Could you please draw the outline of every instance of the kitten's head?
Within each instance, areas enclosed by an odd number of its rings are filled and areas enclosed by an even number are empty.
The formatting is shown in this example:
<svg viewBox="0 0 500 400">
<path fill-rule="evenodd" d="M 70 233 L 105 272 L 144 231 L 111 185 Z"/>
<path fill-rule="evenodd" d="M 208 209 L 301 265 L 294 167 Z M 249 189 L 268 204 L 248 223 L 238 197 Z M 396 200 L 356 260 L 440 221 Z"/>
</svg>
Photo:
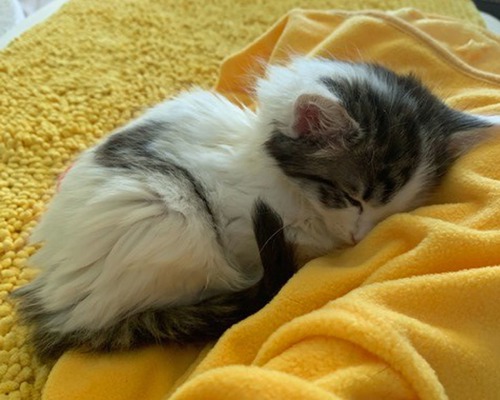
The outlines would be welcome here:
<svg viewBox="0 0 500 400">
<path fill-rule="evenodd" d="M 410 210 L 422 204 L 456 157 L 487 136 L 490 125 L 486 120 L 450 109 L 433 95 L 415 77 L 398 75 L 380 66 L 313 59 L 297 59 L 288 67 L 270 67 L 267 78 L 260 81 L 257 88 L 258 114 L 261 122 L 270 135 L 266 143 L 267 150 L 285 174 L 302 188 L 338 238 L 346 243 L 356 243 L 370 231 L 375 224 L 392 214 Z"/>
</svg>

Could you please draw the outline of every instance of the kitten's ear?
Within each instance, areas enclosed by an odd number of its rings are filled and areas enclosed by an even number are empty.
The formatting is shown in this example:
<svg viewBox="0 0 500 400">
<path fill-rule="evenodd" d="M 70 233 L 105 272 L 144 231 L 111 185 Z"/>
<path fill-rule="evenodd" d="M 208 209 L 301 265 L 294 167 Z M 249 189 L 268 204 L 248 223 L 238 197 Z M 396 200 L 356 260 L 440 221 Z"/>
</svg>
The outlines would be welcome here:
<svg viewBox="0 0 500 400">
<path fill-rule="evenodd" d="M 500 117 L 496 117 L 480 117 L 481 121 L 479 122 L 485 124 L 481 127 L 478 127 L 467 130 L 457 132 L 452 134 L 448 147 L 452 154 L 457 157 L 469 151 L 479 144 L 492 138 L 495 136 L 500 136 Z"/>
<path fill-rule="evenodd" d="M 298 97 L 294 106 L 294 120 L 292 128 L 299 137 L 314 137 L 320 135 L 322 136 L 326 135 L 334 137 L 348 135 L 358 129 L 359 125 L 349 115 L 344 107 L 336 100 L 316 94 L 303 94 Z"/>
</svg>

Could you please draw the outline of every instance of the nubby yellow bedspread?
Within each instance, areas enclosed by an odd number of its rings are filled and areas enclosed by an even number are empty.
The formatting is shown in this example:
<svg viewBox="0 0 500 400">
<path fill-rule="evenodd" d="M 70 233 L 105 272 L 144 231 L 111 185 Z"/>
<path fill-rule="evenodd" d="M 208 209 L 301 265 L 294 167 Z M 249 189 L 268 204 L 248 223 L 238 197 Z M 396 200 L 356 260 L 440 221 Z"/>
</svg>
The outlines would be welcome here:
<svg viewBox="0 0 500 400">
<path fill-rule="evenodd" d="M 104 399 L 108 400 L 277 399 L 450 399 L 500 399 L 500 167 L 500 130 L 497 138 L 480 146 L 454 166 L 428 206 L 405 214 L 395 215 L 380 224 L 358 246 L 314 260 L 297 273 L 266 308 L 230 329 L 218 342 L 202 348 L 152 347 L 128 353 L 104 355 L 65 354 L 51 370 L 42 395 L 45 400 Z M 291 11 L 255 41 L 224 61 L 215 89 L 235 100 L 251 106 L 251 86 L 267 62 L 285 62 L 294 54 L 378 62 L 399 72 L 415 72 L 433 91 L 454 107 L 482 114 L 500 114 L 500 39 L 471 23 L 406 9 L 394 12 L 360 11 Z M 147 59 L 139 64 L 131 62 L 132 71 L 127 71 L 125 58 L 115 67 L 99 60 L 85 72 L 70 74 L 60 87 L 38 82 L 35 96 L 46 93 L 45 101 L 59 104 L 51 114 L 44 105 L 39 107 L 48 122 L 39 121 L 41 136 L 37 138 L 36 109 L 26 112 L 26 133 L 20 128 L 7 137 L 19 144 L 23 155 L 16 159 L 20 169 L 39 178 L 34 182 L 21 174 L 17 179 L 0 170 L 0 177 L 10 183 L 1 190 L 11 195 L 16 187 L 35 185 L 37 196 L 30 200 L 30 190 L 18 190 L 20 209 L 27 213 L 25 226 L 1 229 L 2 251 L 10 251 L 10 264 L 2 260 L 2 289 L 5 293 L 31 276 L 23 261 L 34 249 L 22 247 L 28 231 L 52 190 L 54 173 L 62 170 L 71 157 L 59 157 L 60 149 L 73 149 L 63 154 L 70 155 L 139 112 L 141 108 L 173 92 L 171 87 L 163 89 L 161 83 L 176 80 L 171 65 L 183 65 L 183 54 L 179 48 L 176 59 L 156 60 L 148 50 L 148 33 L 143 42 L 119 36 L 126 47 L 143 46 Z M 23 346 L 24 330 L 13 326 L 14 320 L 5 305 L 0 305 L 0 358 L 0 376 L 22 376 L 23 367 L 26 380 L 15 387 L 16 379 L 2 381 L 12 388 L 2 389 L 7 398 L 34 398 L 50 368 L 35 365 L 27 352 L 10 352 L 13 342 Z M 195 55 L 188 55 L 174 87 L 196 82 L 197 67 L 202 77 L 211 76 L 213 64 L 199 65 Z M 148 63 L 155 71 L 164 62 L 169 75 L 149 78 Z M 16 109 L 15 101 L 1 94 L 2 111 Z M 115 83 L 138 79 L 145 89 L 135 93 L 132 85 Z M 143 19 L 146 29 L 162 31 L 152 18 Z M 0 144 L 14 158 L 12 142 Z M 58 122 L 64 112 L 72 116 L 66 125 Z M 102 89 L 97 90 L 100 72 L 104 76 Z M 117 13 L 125 25 L 128 15 Z M 15 71 L 15 79 L 22 79 L 23 72 Z M 63 72 L 71 69 L 70 65 L 60 65 Z M 31 367 L 43 372 L 34 375 Z"/>
</svg>

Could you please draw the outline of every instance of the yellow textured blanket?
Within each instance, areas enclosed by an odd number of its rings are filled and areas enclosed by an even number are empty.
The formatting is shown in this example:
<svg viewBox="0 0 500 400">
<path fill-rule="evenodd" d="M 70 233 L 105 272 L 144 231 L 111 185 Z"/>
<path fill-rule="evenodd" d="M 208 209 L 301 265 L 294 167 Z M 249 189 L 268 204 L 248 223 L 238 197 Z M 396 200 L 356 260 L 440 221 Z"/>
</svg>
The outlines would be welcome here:
<svg viewBox="0 0 500 400">
<path fill-rule="evenodd" d="M 500 289 L 500 173 L 496 165 L 500 152 L 498 140 L 477 150 L 457 163 L 434 200 L 435 205 L 389 219 L 351 251 L 319 259 L 300 271 L 266 309 L 230 330 L 212 349 L 149 348 L 134 353 L 105 356 L 65 355 L 53 368 L 45 389 L 45 399 L 159 399 L 170 394 L 175 399 L 293 398 L 497 399 L 500 388 L 496 373 L 500 366 L 500 319 L 496 296 Z M 33 30 L 2 53 L 0 60 L 0 158 L 0 200 L 1 282 L 0 297 L 0 394 L 10 399 L 36 399 L 50 367 L 37 365 L 24 341 L 26 331 L 17 325 L 9 302 L 5 300 L 8 292 L 32 276 L 23 263 L 33 249 L 24 245 L 29 230 L 51 194 L 55 177 L 74 154 L 151 104 L 190 84 L 210 85 L 216 75 L 218 63 L 223 56 L 238 49 L 294 5 L 293 1 L 281 1 L 255 8 L 244 2 L 186 3 L 150 1 L 99 1 L 73 1 L 48 23 Z M 252 73 L 260 73 L 259 60 L 284 60 L 290 51 L 380 62 L 398 71 L 414 70 L 441 96 L 456 107 L 487 113 L 500 113 L 500 45 L 498 39 L 468 24 L 407 11 L 395 14 L 292 12 L 260 39 L 224 64 L 217 89 L 246 102 Z M 469 1 L 434 2 L 429 0 L 412 2 L 429 10 L 479 21 Z M 301 6 L 315 8 L 332 6 L 328 1 L 305 1 Z M 385 1 L 376 4 L 396 8 L 400 1 Z"/>
</svg>

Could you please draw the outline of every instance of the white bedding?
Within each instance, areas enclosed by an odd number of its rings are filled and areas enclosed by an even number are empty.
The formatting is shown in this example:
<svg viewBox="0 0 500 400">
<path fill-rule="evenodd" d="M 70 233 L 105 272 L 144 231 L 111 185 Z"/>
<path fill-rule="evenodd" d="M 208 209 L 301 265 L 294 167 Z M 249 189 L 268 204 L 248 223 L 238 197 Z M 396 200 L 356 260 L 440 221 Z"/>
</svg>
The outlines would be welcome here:
<svg viewBox="0 0 500 400">
<path fill-rule="evenodd" d="M 5 47 L 14 39 L 33 26 L 43 21 L 59 9 L 67 0 L 53 0 L 36 11 L 27 17 L 26 18 L 21 3 L 17 0 L 0 0 L 0 49 Z M 9 27 L 3 31 L 2 27 Z M 46 2 L 41 1 L 40 4 L 45 4 Z"/>
</svg>

